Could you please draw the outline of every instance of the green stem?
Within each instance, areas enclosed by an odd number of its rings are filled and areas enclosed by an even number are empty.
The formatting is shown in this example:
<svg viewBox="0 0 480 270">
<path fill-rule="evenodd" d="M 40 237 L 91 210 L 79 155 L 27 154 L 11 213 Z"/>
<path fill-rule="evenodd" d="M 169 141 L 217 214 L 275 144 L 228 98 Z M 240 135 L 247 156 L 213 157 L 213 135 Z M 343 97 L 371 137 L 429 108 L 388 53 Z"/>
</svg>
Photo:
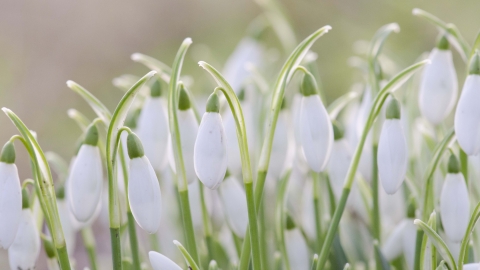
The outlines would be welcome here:
<svg viewBox="0 0 480 270">
<path fill-rule="evenodd" d="M 66 245 L 64 245 L 64 246 L 56 248 L 57 252 L 57 256 L 59 261 L 60 267 L 62 270 L 71 269 L 68 255 L 66 247 Z"/>
<path fill-rule="evenodd" d="M 199 262 L 199 257 L 197 252 L 195 236 L 190 206 L 189 202 L 188 189 L 179 191 L 179 193 L 181 210 L 184 229 L 186 241 L 187 250 L 197 263 Z"/>
<path fill-rule="evenodd" d="M 319 181 L 320 181 L 318 173 L 313 172 L 312 174 L 313 178 L 313 198 L 315 217 L 316 239 L 316 244 L 314 245 L 316 249 L 321 249 L 322 239 L 321 216 L 320 199 L 319 185 Z"/>
<path fill-rule="evenodd" d="M 120 236 L 120 228 L 114 228 L 110 227 L 111 244 L 112 256 L 113 269 L 122 269 L 121 247 Z"/>
<path fill-rule="evenodd" d="M 260 227 L 259 225 L 260 241 L 261 257 L 262 269 L 270 269 L 268 253 L 267 233 L 267 229 L 265 213 L 265 202 L 262 200 L 258 201 L 256 201 L 260 206 L 259 221 Z"/>
<path fill-rule="evenodd" d="M 379 183 L 378 170 L 377 161 L 378 157 L 377 155 L 378 145 L 374 143 L 373 148 L 373 155 L 372 188 L 373 201 L 372 218 L 372 225 L 373 235 L 374 239 L 380 242 L 381 230 L 380 214 L 379 199 Z"/>
<path fill-rule="evenodd" d="M 462 148 L 460 148 L 460 152 L 459 157 L 460 159 L 461 171 L 465 179 L 467 187 L 468 185 L 468 155 L 464 152 Z"/>
<path fill-rule="evenodd" d="M 90 226 L 88 226 L 83 229 L 82 230 L 82 236 L 84 243 L 88 256 L 90 263 L 90 269 L 93 270 L 97 270 L 98 268 L 97 258 L 96 254 L 96 250 L 95 245 L 96 247 L 95 239 L 92 230 Z"/>
<path fill-rule="evenodd" d="M 212 229 L 208 212 L 205 199 L 204 185 L 203 184 L 199 184 L 201 204 L 202 214 L 202 218 L 207 249 L 208 253 L 208 262 L 209 262 L 215 258 L 214 252 L 214 248 L 212 234 Z"/>
<path fill-rule="evenodd" d="M 251 243 L 253 243 L 251 252 L 252 252 L 253 269 L 258 270 L 262 269 L 261 266 L 260 249 L 259 238 L 257 218 L 257 212 L 255 206 L 254 192 L 253 188 L 253 184 L 250 180 L 250 182 L 245 182 L 245 188 L 247 201 L 248 213 L 249 223 L 250 239 Z"/>
<path fill-rule="evenodd" d="M 135 269 L 141 269 L 141 262 L 139 254 L 138 243 L 136 231 L 136 226 L 135 221 L 133 215 L 131 211 L 127 211 L 128 225 L 128 230 L 131 249 L 133 265 Z"/>
</svg>

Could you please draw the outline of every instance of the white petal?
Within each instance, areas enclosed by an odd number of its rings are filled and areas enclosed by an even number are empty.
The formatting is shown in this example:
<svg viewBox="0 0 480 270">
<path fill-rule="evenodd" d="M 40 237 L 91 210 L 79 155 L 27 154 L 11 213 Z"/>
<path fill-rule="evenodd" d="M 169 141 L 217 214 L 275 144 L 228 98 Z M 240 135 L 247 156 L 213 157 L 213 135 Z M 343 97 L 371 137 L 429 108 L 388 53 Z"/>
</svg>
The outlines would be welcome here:
<svg viewBox="0 0 480 270">
<path fill-rule="evenodd" d="M 12 244 L 19 225 L 22 209 L 22 195 L 19 177 L 17 168 L 15 164 L 8 164 L 0 161 L 0 246 L 6 249 Z"/>
<path fill-rule="evenodd" d="M 378 150 L 378 169 L 380 180 L 385 191 L 389 194 L 394 194 L 399 189 L 405 178 L 408 162 L 407 145 L 405 136 L 400 119 L 386 119 L 383 125 L 379 141 Z"/>
<path fill-rule="evenodd" d="M 67 203 L 67 201 L 63 200 L 61 200 L 57 198 L 57 203 L 58 211 L 60 219 L 65 240 L 67 247 L 68 254 L 74 254 L 75 245 L 76 241 L 76 235 L 77 229 L 73 226 L 72 221 L 72 216 L 71 212 Z"/>
<path fill-rule="evenodd" d="M 199 181 L 196 181 L 191 184 L 188 185 L 188 195 L 190 204 L 192 220 L 193 225 L 196 230 L 200 231 L 203 225 L 202 214 L 201 198 L 200 193 L 200 189 L 201 187 Z"/>
<path fill-rule="evenodd" d="M 258 66 L 261 62 L 263 50 L 262 46 L 255 39 L 248 37 L 244 37 L 237 46 L 234 51 L 226 61 L 223 74 L 234 90 L 237 94 L 241 89 L 242 85 L 247 77 L 249 76 L 249 72 L 245 69 L 245 65 L 248 63 Z"/>
<path fill-rule="evenodd" d="M 308 163 L 311 169 L 317 172 L 322 171 L 327 163 L 329 158 L 333 142 L 333 131 L 331 122 L 327 112 L 318 95 L 310 95 L 312 96 L 303 97 L 301 112 L 301 138 L 303 150 Z"/>
<path fill-rule="evenodd" d="M 304 237 L 298 228 L 293 228 L 295 229 L 285 231 L 285 241 L 290 265 L 296 270 L 306 270 L 310 269 L 310 255 L 308 247 Z"/>
<path fill-rule="evenodd" d="M 80 148 L 71 172 L 68 182 L 68 196 L 71 209 L 78 221 L 85 222 L 92 217 L 99 204 L 103 185 L 102 180 L 103 182 L 102 162 L 99 149 L 98 147 L 84 144 Z"/>
<path fill-rule="evenodd" d="M 478 263 L 471 263 L 467 264 L 464 264 L 463 267 L 464 270 L 479 270 L 480 268 L 480 264 Z"/>
<path fill-rule="evenodd" d="M 328 165 L 328 170 L 330 182 L 332 185 L 333 190 L 338 201 L 340 197 L 348 169 L 349 168 L 352 156 L 351 155 L 351 150 L 346 139 L 339 139 L 341 140 L 334 141 L 332 151 Z"/>
<path fill-rule="evenodd" d="M 385 241 L 382 248 L 382 252 L 385 257 L 388 261 L 391 261 L 398 257 L 402 254 L 403 250 L 402 240 L 404 236 L 404 232 L 407 225 L 407 222 L 411 222 L 409 220 L 405 220 L 398 224 Z"/>
<path fill-rule="evenodd" d="M 455 132 L 458 142 L 464 151 L 469 155 L 477 155 L 480 151 L 480 122 L 477 120 L 480 119 L 480 107 L 477 101 L 480 100 L 480 75 L 469 75 L 466 80 L 456 109 L 454 125 L 455 127 Z"/>
<path fill-rule="evenodd" d="M 130 160 L 130 168 L 128 190 L 129 201 L 133 216 L 141 228 L 151 234 L 157 231 L 160 225 L 161 195 L 159 183 L 154 171 L 149 161 L 145 155 L 143 157 Z"/>
<path fill-rule="evenodd" d="M 21 219 L 20 225 L 16 234 L 15 239 L 13 243 L 8 250 L 8 254 L 10 266 L 11 269 L 35 269 L 35 263 L 39 255 L 40 251 L 40 239 L 39 234 L 37 230 L 35 221 L 32 214 L 31 210 L 27 208 L 22 210 Z"/>
<path fill-rule="evenodd" d="M 274 179 L 279 179 L 287 166 L 286 165 L 288 154 L 289 149 L 292 143 L 292 139 L 290 135 L 288 119 L 288 111 L 282 110 L 279 114 L 272 144 L 272 148 L 270 158 L 268 169 L 268 175 Z"/>
<path fill-rule="evenodd" d="M 219 113 L 210 113 L 208 112 L 203 115 L 196 140 L 194 151 L 194 164 L 196 173 L 200 181 L 207 187 L 211 189 L 216 189 L 222 181 L 225 175 L 227 168 L 227 160 L 226 137 L 221 117 Z"/>
<path fill-rule="evenodd" d="M 195 141 L 197 136 L 198 128 L 198 124 L 194 113 L 192 109 L 190 109 L 183 111 L 178 109 L 178 118 L 179 128 L 181 140 L 182 154 L 186 175 L 187 180 L 189 184 L 193 183 L 196 179 L 196 175 L 194 165 L 194 153 Z M 170 164 L 174 172 L 176 172 L 176 168 L 175 163 L 173 152 L 171 152 L 170 159 Z"/>
<path fill-rule="evenodd" d="M 408 219 L 404 230 L 403 241 L 402 246 L 403 244 L 403 252 L 407 262 L 409 269 L 414 269 L 415 251 L 417 228 L 415 224 L 413 223 L 413 219 Z"/>
<path fill-rule="evenodd" d="M 429 57 L 431 63 L 425 66 L 420 87 L 419 104 L 420 110 L 423 116 L 431 123 L 436 125 L 442 122 L 449 114 L 453 108 L 457 99 L 458 83 L 456 74 L 453 63 L 451 51 L 447 50 L 440 50 L 434 48 Z"/>
<path fill-rule="evenodd" d="M 461 173 L 452 174 L 448 173 L 446 177 L 442 190 L 440 201 L 440 214 L 443 226 L 446 234 L 449 239 L 454 242 L 460 242 L 464 236 L 470 217 L 470 211 L 469 196 L 464 177 Z"/>
<path fill-rule="evenodd" d="M 147 97 L 142 110 L 138 118 L 137 129 L 136 133 L 142 142 L 144 148 L 145 154 L 151 162 L 155 170 L 160 171 L 164 169 L 167 163 L 167 145 L 169 133 L 168 128 L 167 115 L 164 108 L 164 103 L 161 97 Z"/>
<path fill-rule="evenodd" d="M 220 188 L 220 192 L 227 217 L 227 220 L 231 228 L 238 237 L 244 238 L 248 223 L 248 212 L 246 200 L 246 195 L 244 190 L 240 184 L 235 177 L 231 176 L 224 180 Z"/>
<path fill-rule="evenodd" d="M 183 269 L 167 257 L 159 253 L 154 251 L 150 251 L 149 253 L 149 257 L 151 265 L 154 270 L 180 270 Z"/>
</svg>

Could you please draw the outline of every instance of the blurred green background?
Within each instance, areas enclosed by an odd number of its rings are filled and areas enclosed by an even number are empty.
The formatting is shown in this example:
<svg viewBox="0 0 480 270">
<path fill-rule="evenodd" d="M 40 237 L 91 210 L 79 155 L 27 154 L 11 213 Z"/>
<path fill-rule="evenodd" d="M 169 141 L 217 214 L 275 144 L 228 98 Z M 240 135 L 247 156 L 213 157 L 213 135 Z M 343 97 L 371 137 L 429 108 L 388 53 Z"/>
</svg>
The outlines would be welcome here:
<svg viewBox="0 0 480 270">
<path fill-rule="evenodd" d="M 131 53 L 141 52 L 155 57 L 170 65 L 178 46 L 185 37 L 191 37 L 194 43 L 186 59 L 183 73 L 192 75 L 196 83 L 191 91 L 195 94 L 205 93 L 212 89 L 206 88 L 207 74 L 198 67 L 197 62 L 201 59 L 220 67 L 245 33 L 249 23 L 261 13 L 262 9 L 253 1 L 210 0 L 190 1 L 139 0 L 133 1 L 118 0 L 102 1 L 90 0 L 74 1 L 45 0 L 41 1 L 2 1 L 0 12 L 0 106 L 10 108 L 22 118 L 31 129 L 37 132 L 40 143 L 44 150 L 55 151 L 67 159 L 72 155 L 80 131 L 66 113 L 69 108 L 76 108 L 92 118 L 94 114 L 82 99 L 66 87 L 65 82 L 70 79 L 84 86 L 113 110 L 123 93 L 110 83 L 117 76 L 127 73 L 142 75 L 148 71 L 145 67 L 130 60 Z M 328 102 L 346 91 L 358 76 L 354 76 L 355 70 L 347 64 L 348 58 L 354 54 L 353 45 L 357 40 L 369 40 L 378 28 L 390 22 L 397 22 L 401 28 L 400 33 L 392 35 L 385 47 L 385 52 L 401 67 L 405 67 L 434 45 L 438 32 L 431 24 L 412 15 L 412 9 L 418 7 L 430 12 L 446 21 L 455 23 L 470 43 L 480 29 L 480 1 L 416 0 L 285 0 L 280 2 L 296 33 L 298 41 L 320 27 L 329 24 L 334 28 L 312 48 L 319 54 L 318 64 Z M 3 114 L 0 118 L 0 142 L 5 141 L 17 131 Z M 269 47 L 277 47 L 281 63 L 286 57 L 275 35 L 269 31 L 264 38 Z M 22 178 L 30 177 L 25 152 L 19 149 L 19 167 Z M 455 53 L 460 82 L 463 69 L 459 56 Z M 0 250 L 0 256 L 4 257 L 6 252 Z"/>
</svg>

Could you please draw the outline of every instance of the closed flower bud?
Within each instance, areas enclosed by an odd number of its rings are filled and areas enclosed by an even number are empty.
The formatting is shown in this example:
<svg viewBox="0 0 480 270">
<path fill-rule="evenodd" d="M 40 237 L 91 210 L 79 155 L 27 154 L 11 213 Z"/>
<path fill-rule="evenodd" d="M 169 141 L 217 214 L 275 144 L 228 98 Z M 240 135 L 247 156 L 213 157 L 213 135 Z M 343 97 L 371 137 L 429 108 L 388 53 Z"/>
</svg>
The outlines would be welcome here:
<svg viewBox="0 0 480 270">
<path fill-rule="evenodd" d="M 383 124 L 380 136 L 378 148 L 378 171 L 381 182 L 384 189 L 387 194 L 394 194 L 404 181 L 407 169 L 408 162 L 407 145 L 405 136 L 400 118 L 400 105 L 398 101 L 393 99 L 388 105 L 386 112 L 386 119 Z"/>
<path fill-rule="evenodd" d="M 28 203 L 28 196 L 26 192 L 25 193 L 24 207 L 21 212 L 21 219 L 14 241 L 8 250 L 9 263 L 11 269 L 35 269 L 35 264 L 40 252 L 40 239 L 35 220 Z"/>
<path fill-rule="evenodd" d="M 333 125 L 334 137 L 335 139 L 333 143 L 332 151 L 328 165 L 327 169 L 329 174 L 330 181 L 335 195 L 337 199 L 339 199 L 342 191 L 342 189 L 348 169 L 349 168 L 352 156 L 350 147 L 347 140 L 343 137 L 344 135 L 343 129 L 338 122 L 334 122 Z"/>
<path fill-rule="evenodd" d="M 127 138 L 127 143 L 128 153 L 130 158 L 129 169 L 128 196 L 131 210 L 136 221 L 142 229 L 151 234 L 157 232 L 160 226 L 161 194 L 158 180 L 154 170 L 144 152 L 142 144 L 139 139 L 134 133 L 130 133 Z"/>
<path fill-rule="evenodd" d="M 193 183 L 196 179 L 196 175 L 194 165 L 194 153 L 195 141 L 197 136 L 198 128 L 199 127 L 193 110 L 191 104 L 188 94 L 182 84 L 180 87 L 178 113 L 177 112 L 178 119 L 178 123 L 181 141 L 182 154 L 186 176 L 187 180 L 189 184 Z M 176 168 L 174 158 L 173 159 L 173 152 L 170 156 L 170 164 L 174 172 L 176 172 Z"/>
<path fill-rule="evenodd" d="M 225 214 L 226 214 L 228 223 L 234 233 L 238 236 L 242 238 L 244 237 L 248 224 L 248 211 L 247 207 L 245 191 L 235 177 L 231 176 L 224 180 L 220 188 L 220 192 L 224 207 L 225 207 Z"/>
<path fill-rule="evenodd" d="M 196 174 L 205 186 L 211 189 L 216 189 L 222 181 L 225 175 L 227 168 L 227 160 L 226 137 L 221 117 L 219 113 L 219 102 L 218 97 L 214 92 L 207 102 L 206 112 L 203 116 L 198 132 L 194 148 L 194 163 Z"/>
<path fill-rule="evenodd" d="M 8 249 L 14 240 L 19 225 L 22 209 L 22 195 L 19 177 L 17 168 L 15 164 L 15 150 L 12 142 L 7 142 L 2 150 L 0 158 L 0 235 L 0 247 Z"/>
<path fill-rule="evenodd" d="M 81 222 L 87 222 L 94 214 L 100 202 L 103 185 L 103 178 L 102 163 L 100 151 L 97 145 L 98 139 L 98 130 L 94 124 L 89 127 L 83 143 L 80 148 L 72 168 L 67 184 L 68 199 L 69 201 L 70 207 L 76 219 Z"/>
<path fill-rule="evenodd" d="M 152 164 L 155 170 L 159 172 L 164 169 L 167 163 L 167 149 L 169 132 L 168 129 L 167 114 L 165 110 L 165 106 L 166 102 L 161 95 L 161 86 L 160 82 L 156 81 L 151 88 L 150 96 L 146 98 L 146 99 L 137 121 L 137 127 L 136 132 L 143 143 L 145 147 L 145 154 Z"/>
<path fill-rule="evenodd" d="M 419 103 L 420 110 L 423 116 L 432 124 L 437 125 L 441 123 L 449 114 L 453 108 L 456 102 L 458 89 L 458 83 L 451 52 L 448 48 L 448 42 L 444 35 L 439 42 L 438 46 L 431 51 L 429 58 L 431 63 L 425 67 L 423 74 L 420 88 Z"/>
<path fill-rule="evenodd" d="M 460 242 L 463 238 L 470 219 L 470 210 L 469 195 L 463 174 L 460 171 L 460 166 L 457 158 L 453 155 L 451 155 L 448 165 L 448 171 L 443 186 L 440 198 L 440 215 L 445 233 L 452 242 Z"/>
<path fill-rule="evenodd" d="M 467 155 L 477 155 L 480 151 L 480 122 L 478 121 L 480 118 L 480 108 L 477 101 L 480 100 L 480 56 L 477 52 L 471 61 L 470 69 L 470 73 L 466 80 L 456 109 L 454 125 L 457 139 L 458 142 Z"/>
<path fill-rule="evenodd" d="M 300 123 L 301 141 L 304 153 L 308 164 L 311 169 L 316 172 L 322 172 L 327 163 L 330 155 L 333 142 L 333 135 L 332 124 L 328 114 L 318 94 L 315 80 L 312 75 L 306 74 L 304 77 L 302 84 L 301 89 L 303 95 L 301 107 L 301 116 Z"/>
<path fill-rule="evenodd" d="M 149 259 L 152 266 L 153 270 L 181 270 L 183 269 L 174 262 L 167 257 L 159 253 L 154 251 L 150 251 L 149 254 Z"/>
</svg>

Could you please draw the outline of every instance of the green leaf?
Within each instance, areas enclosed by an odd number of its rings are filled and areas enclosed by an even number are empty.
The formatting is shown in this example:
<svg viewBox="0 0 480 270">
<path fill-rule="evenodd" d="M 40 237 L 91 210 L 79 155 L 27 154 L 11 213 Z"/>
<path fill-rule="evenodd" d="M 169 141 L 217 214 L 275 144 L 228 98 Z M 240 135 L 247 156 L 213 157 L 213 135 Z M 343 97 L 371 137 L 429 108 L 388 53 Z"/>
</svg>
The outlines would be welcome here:
<svg viewBox="0 0 480 270">
<path fill-rule="evenodd" d="M 457 270 L 457 266 L 453 257 L 449 249 L 446 244 L 443 240 L 432 228 L 422 221 L 418 219 L 416 219 L 415 221 L 414 219 L 414 224 L 418 227 L 423 230 L 430 240 L 435 246 L 438 250 L 444 260 L 445 260 L 449 267 L 453 270 Z"/>
<path fill-rule="evenodd" d="M 193 270 L 200 270 L 194 260 L 188 252 L 183 246 L 181 243 L 175 240 L 172 242 L 175 244 L 182 254 L 188 265 Z"/>
<path fill-rule="evenodd" d="M 111 117 L 111 113 L 110 112 L 105 105 L 86 89 L 75 82 L 70 80 L 68 81 L 67 82 L 67 86 L 72 90 L 78 94 L 91 106 L 94 111 L 98 116 L 101 119 L 106 123 L 110 122 Z"/>
<path fill-rule="evenodd" d="M 280 180 L 278 188 L 275 206 L 275 232 L 277 243 L 283 258 L 286 270 L 291 269 L 286 247 L 284 231 L 285 231 L 285 207 L 286 205 L 285 196 L 290 178 L 291 170 L 288 170 L 285 174 Z"/>
<path fill-rule="evenodd" d="M 336 119 L 338 115 L 341 111 L 344 108 L 351 102 L 355 100 L 359 97 L 359 93 L 355 92 L 349 92 L 341 96 L 334 101 L 328 106 L 327 110 L 331 119 Z"/>
<path fill-rule="evenodd" d="M 376 269 L 381 270 L 389 270 L 391 269 L 390 265 L 384 256 L 380 248 L 377 240 L 375 240 L 374 243 L 374 248 L 376 263 Z"/>
<path fill-rule="evenodd" d="M 78 126 L 83 130 L 81 131 L 85 131 L 90 124 L 91 122 L 87 117 L 77 110 L 75 109 L 69 109 L 67 112 L 68 116 L 76 122 Z"/>
<path fill-rule="evenodd" d="M 464 238 L 462 239 L 460 251 L 458 261 L 458 269 L 461 270 L 463 269 L 463 265 L 465 261 L 465 257 L 467 254 L 468 248 L 470 241 L 470 239 L 473 233 L 474 228 L 480 217 L 480 203 L 478 203 L 473 212 L 470 219 Z"/>
<path fill-rule="evenodd" d="M 391 33 L 397 33 L 401 30 L 400 29 L 399 25 L 396 23 L 391 23 L 381 27 L 375 34 L 370 44 L 369 55 L 369 57 L 371 62 L 375 62 L 377 58 L 380 53 L 383 46 L 386 40 Z"/>
<path fill-rule="evenodd" d="M 312 262 L 312 267 L 309 269 L 314 270 L 315 270 L 318 262 L 318 254 L 314 254 Z"/>
</svg>

